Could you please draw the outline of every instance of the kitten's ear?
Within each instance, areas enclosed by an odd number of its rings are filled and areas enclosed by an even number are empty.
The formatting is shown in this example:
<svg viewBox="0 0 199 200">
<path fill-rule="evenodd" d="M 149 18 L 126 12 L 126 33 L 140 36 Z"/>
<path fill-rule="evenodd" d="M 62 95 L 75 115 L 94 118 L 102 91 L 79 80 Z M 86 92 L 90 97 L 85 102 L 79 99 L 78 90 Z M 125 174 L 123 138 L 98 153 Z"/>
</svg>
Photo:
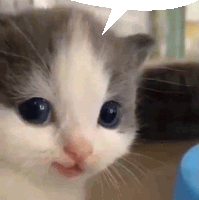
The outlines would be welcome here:
<svg viewBox="0 0 199 200">
<path fill-rule="evenodd" d="M 123 38 L 122 37 L 123 43 L 122 41 L 123 45 L 122 49 L 123 53 L 124 54 L 129 55 L 129 59 L 132 59 L 133 62 L 137 62 L 135 63 L 138 67 L 143 62 L 152 50 L 155 44 L 155 40 L 153 38 L 146 34 L 138 34 L 136 35 L 130 36 Z"/>
</svg>

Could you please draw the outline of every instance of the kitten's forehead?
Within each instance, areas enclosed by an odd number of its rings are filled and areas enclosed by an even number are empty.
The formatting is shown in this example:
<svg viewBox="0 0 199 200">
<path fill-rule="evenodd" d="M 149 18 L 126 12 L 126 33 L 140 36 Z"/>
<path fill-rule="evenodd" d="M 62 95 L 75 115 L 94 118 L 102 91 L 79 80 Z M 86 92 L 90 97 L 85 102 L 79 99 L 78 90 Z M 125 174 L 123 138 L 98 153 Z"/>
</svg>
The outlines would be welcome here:
<svg viewBox="0 0 199 200">
<path fill-rule="evenodd" d="M 57 84 L 59 91 L 61 109 L 61 116 L 67 116 L 67 126 L 72 123 L 75 127 L 78 124 L 83 124 L 88 123 L 92 125 L 96 125 L 100 109 L 102 105 L 105 100 L 107 90 L 109 82 L 109 77 L 107 71 L 105 70 L 106 60 L 106 56 L 101 54 L 97 56 L 94 50 L 95 47 L 93 42 L 90 38 L 89 27 L 89 25 L 83 22 L 81 15 L 75 15 L 69 22 L 67 29 L 71 31 L 71 35 L 69 43 L 64 38 L 61 44 L 58 53 L 55 59 L 55 64 L 54 68 L 55 80 Z M 58 109 L 57 112 L 60 112 Z"/>
<path fill-rule="evenodd" d="M 20 14 L 15 17 L 6 16 L 2 16 L 2 21 L 6 20 L 1 30 L 6 30 L 9 34 L 4 34 L 2 40 L 0 40 L 1 49 L 0 53 L 7 62 L 7 71 L 15 80 L 10 82 L 2 75 L 2 79 L 6 87 L 5 90 L 10 91 L 5 93 L 15 98 L 20 102 L 32 97 L 33 95 L 46 98 L 50 101 L 54 101 L 54 93 L 58 96 L 57 91 L 61 90 L 59 98 L 60 100 L 67 90 L 67 96 L 75 97 L 86 101 L 85 95 L 89 95 L 88 92 L 98 91 L 102 86 L 100 83 L 104 81 L 104 64 L 106 60 L 105 56 L 111 47 L 106 41 L 106 37 L 102 36 L 103 26 L 89 14 L 75 9 L 58 9 L 35 11 Z M 72 83 L 66 87 L 66 86 L 70 81 Z M 16 77 L 17 73 L 21 77 Z M 107 87 L 103 86 L 105 91 Z M 64 80 L 67 83 L 63 84 Z M 94 85 L 96 87 L 90 87 Z M 103 94 L 99 96 L 105 96 Z M 85 91 L 86 86 L 87 90 Z"/>
</svg>

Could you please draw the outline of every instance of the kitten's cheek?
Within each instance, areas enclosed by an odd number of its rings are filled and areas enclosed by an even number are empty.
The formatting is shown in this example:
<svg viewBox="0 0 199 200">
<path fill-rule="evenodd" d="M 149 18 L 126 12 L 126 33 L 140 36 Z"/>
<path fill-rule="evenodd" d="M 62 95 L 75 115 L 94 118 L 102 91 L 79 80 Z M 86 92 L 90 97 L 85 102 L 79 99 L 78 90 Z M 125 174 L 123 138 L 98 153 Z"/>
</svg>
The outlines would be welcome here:
<svg viewBox="0 0 199 200">
<path fill-rule="evenodd" d="M 91 156 L 84 162 L 80 164 L 80 166 L 83 170 L 88 171 L 93 171 L 94 169 L 94 171 L 98 168 L 99 162 L 99 155 L 93 155 Z"/>
<path fill-rule="evenodd" d="M 50 164 L 51 160 L 51 158 L 49 157 L 45 157 L 47 158 L 44 158 L 43 162 L 44 160 L 44 164 Z"/>
</svg>

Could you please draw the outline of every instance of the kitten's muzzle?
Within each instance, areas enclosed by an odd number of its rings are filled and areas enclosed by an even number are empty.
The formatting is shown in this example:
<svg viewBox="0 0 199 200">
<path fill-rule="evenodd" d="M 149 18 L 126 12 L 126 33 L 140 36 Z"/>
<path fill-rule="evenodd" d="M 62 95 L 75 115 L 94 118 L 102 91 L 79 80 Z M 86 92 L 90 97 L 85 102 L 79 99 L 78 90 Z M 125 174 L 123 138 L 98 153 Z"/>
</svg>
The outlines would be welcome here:
<svg viewBox="0 0 199 200">
<path fill-rule="evenodd" d="M 79 175 L 87 171 L 88 170 L 92 169 L 93 163 L 95 163 L 97 157 L 93 155 L 93 148 L 91 144 L 83 138 L 80 138 L 75 141 L 71 142 L 66 145 L 61 145 L 60 148 L 60 156 L 57 158 L 53 159 L 51 166 L 55 169 L 62 175 L 66 177 L 74 177 Z"/>
</svg>

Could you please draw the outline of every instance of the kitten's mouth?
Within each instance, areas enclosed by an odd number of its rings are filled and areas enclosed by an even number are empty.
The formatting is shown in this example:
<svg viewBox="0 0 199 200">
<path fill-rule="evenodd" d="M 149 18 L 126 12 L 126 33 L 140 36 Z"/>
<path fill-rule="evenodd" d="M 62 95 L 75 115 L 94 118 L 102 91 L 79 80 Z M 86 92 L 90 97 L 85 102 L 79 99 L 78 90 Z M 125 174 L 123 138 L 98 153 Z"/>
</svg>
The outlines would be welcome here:
<svg viewBox="0 0 199 200">
<path fill-rule="evenodd" d="M 71 167 L 67 167 L 59 163 L 55 162 L 53 162 L 52 165 L 52 167 L 58 171 L 61 175 L 65 177 L 70 178 L 76 177 L 83 173 L 83 171 L 78 164 L 75 164 L 75 165 Z"/>
</svg>

